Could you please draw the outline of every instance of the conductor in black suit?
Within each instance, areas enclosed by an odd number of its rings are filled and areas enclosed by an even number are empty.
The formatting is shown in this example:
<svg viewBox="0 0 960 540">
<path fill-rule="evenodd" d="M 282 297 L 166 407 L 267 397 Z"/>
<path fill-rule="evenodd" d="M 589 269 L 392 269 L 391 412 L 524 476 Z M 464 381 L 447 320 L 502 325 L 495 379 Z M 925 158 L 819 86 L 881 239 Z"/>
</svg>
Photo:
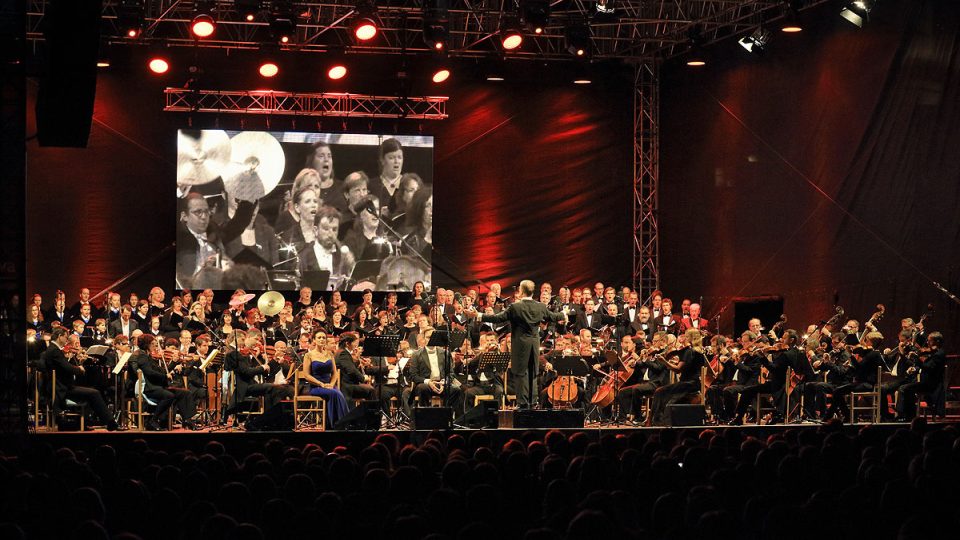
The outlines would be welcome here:
<svg viewBox="0 0 960 540">
<path fill-rule="evenodd" d="M 518 408 L 530 408 L 536 404 L 537 389 L 536 384 L 539 361 L 539 352 L 540 340 L 539 331 L 541 322 L 558 322 L 566 320 L 566 314 L 551 311 L 543 303 L 532 300 L 535 284 L 530 280 L 523 280 L 520 284 L 520 300 L 511 304 L 504 310 L 497 314 L 488 314 L 478 315 L 479 322 L 502 323 L 507 322 L 511 323 L 511 374 L 515 379 Z"/>
</svg>

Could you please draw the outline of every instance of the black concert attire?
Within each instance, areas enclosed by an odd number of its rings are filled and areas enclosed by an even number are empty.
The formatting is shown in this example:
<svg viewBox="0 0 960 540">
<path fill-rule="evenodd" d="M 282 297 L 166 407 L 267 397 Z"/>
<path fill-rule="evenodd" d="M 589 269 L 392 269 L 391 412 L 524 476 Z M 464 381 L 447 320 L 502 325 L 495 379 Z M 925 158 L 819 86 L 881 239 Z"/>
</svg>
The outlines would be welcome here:
<svg viewBox="0 0 960 540">
<path fill-rule="evenodd" d="M 682 332 L 681 324 L 677 318 L 671 314 L 663 314 L 654 319 L 656 327 L 656 331 L 662 331 L 670 334 L 677 335 Z"/>
<path fill-rule="evenodd" d="M 539 326 L 542 321 L 555 322 L 563 319 L 563 314 L 549 311 L 545 305 L 528 298 L 522 298 L 497 315 L 479 315 L 479 322 L 500 323 L 510 322 L 511 326 L 511 378 L 515 384 L 518 407 L 527 409 L 535 404 L 538 393 L 536 387 L 537 373 L 539 365 Z"/>
<path fill-rule="evenodd" d="M 44 321 L 49 329 L 54 321 L 58 321 L 63 326 L 67 326 L 71 319 L 70 314 L 66 311 L 65 307 L 63 311 L 57 311 L 56 307 L 52 307 L 50 310 L 44 313 Z"/>
<path fill-rule="evenodd" d="M 701 387 L 701 368 L 707 365 L 707 360 L 703 353 L 696 351 L 691 347 L 687 347 L 679 354 L 680 369 L 678 382 L 660 387 L 654 392 L 651 404 L 653 412 L 653 423 L 664 424 L 667 406 L 699 392 Z"/>
<path fill-rule="evenodd" d="M 761 369 L 761 354 L 757 352 L 743 352 L 738 361 L 729 361 L 725 363 L 724 372 L 726 385 L 718 389 L 720 397 L 720 407 L 712 410 L 715 417 L 724 420 L 728 420 L 735 414 L 738 397 L 748 388 L 759 384 L 758 379 Z M 708 391 L 708 397 L 712 393 L 715 383 Z"/>
<path fill-rule="evenodd" d="M 574 327 L 577 332 L 586 329 L 590 330 L 593 335 L 597 333 L 603 324 L 602 321 L 602 316 L 597 312 L 589 313 L 583 312 L 577 312 Z"/>
<path fill-rule="evenodd" d="M 652 396 L 656 390 L 669 381 L 669 371 L 664 364 L 656 360 L 648 360 L 636 362 L 633 374 L 623 384 L 618 392 L 619 407 L 622 414 L 631 414 L 635 417 L 639 417 L 642 409 L 642 398 Z"/>
<path fill-rule="evenodd" d="M 918 395 L 924 395 L 929 402 L 942 402 L 944 398 L 944 383 L 946 356 L 944 349 L 938 349 L 928 356 L 921 354 L 915 363 L 919 368 L 919 381 L 907 383 L 900 387 L 901 396 L 898 405 L 898 416 L 902 418 L 912 418 L 916 413 L 916 401 Z"/>
<path fill-rule="evenodd" d="M 251 354 L 241 354 L 238 350 L 233 350 L 226 355 L 224 370 L 233 372 L 235 380 L 235 386 L 231 412 L 235 412 L 246 398 L 264 396 L 264 410 L 268 410 L 284 398 L 293 398 L 293 390 L 292 386 L 260 382 L 257 377 L 268 374 Z"/>
<path fill-rule="evenodd" d="M 204 253 L 224 253 L 224 245 L 239 236 L 250 222 L 253 215 L 254 205 L 247 201 L 240 201 L 233 218 L 221 226 L 216 223 L 212 216 L 208 223 L 207 230 L 198 234 L 193 232 L 182 222 L 178 222 L 176 241 L 177 248 L 176 261 L 176 274 L 183 286 L 191 282 L 194 275 L 204 262 L 201 258 Z"/>
<path fill-rule="evenodd" d="M 462 367 L 464 375 L 464 407 L 466 411 L 472 410 L 477 405 L 476 396 L 483 395 L 493 395 L 495 402 L 500 405 L 504 391 L 503 383 L 498 373 L 490 369 L 479 371 L 479 360 L 480 356 L 479 354 Z"/>
<path fill-rule="evenodd" d="M 340 372 L 340 389 L 347 401 L 348 407 L 352 409 L 354 406 L 353 400 L 358 399 L 373 399 L 375 390 L 372 385 L 365 382 L 365 378 L 363 373 L 357 365 L 349 351 L 344 349 L 339 351 L 335 358 L 337 368 Z"/>
<path fill-rule="evenodd" d="M 366 372 L 373 377 L 375 393 L 370 397 L 380 399 L 380 406 L 383 411 L 389 411 L 390 399 L 395 397 L 400 401 L 403 388 L 405 383 L 402 371 L 395 363 L 390 363 L 388 357 L 371 357 L 371 366 L 366 368 Z"/>
<path fill-rule="evenodd" d="M 189 423 L 195 414 L 195 405 L 192 394 L 185 389 L 172 386 L 164 359 L 155 359 L 144 351 L 139 351 L 130 358 L 130 368 L 135 374 L 137 370 L 142 371 L 144 382 L 143 394 L 157 405 L 150 425 L 155 429 L 162 425 L 160 421 L 171 407 L 176 404 L 176 410 L 180 415 L 183 421 Z"/>
<path fill-rule="evenodd" d="M 438 347 L 434 349 L 436 357 L 436 367 L 431 363 L 429 347 L 424 347 L 417 352 L 411 360 L 410 372 L 409 376 L 414 385 L 412 399 L 418 400 L 421 406 L 429 405 L 429 399 L 433 396 L 443 394 L 435 394 L 426 382 L 432 379 L 438 381 L 446 381 L 448 366 L 453 361 L 447 357 L 446 351 Z M 446 405 L 452 407 L 457 411 L 461 410 L 463 398 L 462 389 L 452 383 L 452 376 L 449 381 L 445 382 L 444 391 L 446 395 Z"/>
<path fill-rule="evenodd" d="M 882 354 L 878 351 L 869 348 L 859 359 L 855 355 L 853 359 L 853 382 L 836 387 L 833 392 L 830 405 L 826 412 L 827 418 L 834 413 L 841 413 L 845 418 L 849 416 L 850 411 L 846 402 L 846 396 L 854 392 L 866 392 L 872 390 L 877 383 L 877 368 L 883 364 Z"/>
<path fill-rule="evenodd" d="M 102 395 L 100 391 L 93 388 L 75 385 L 75 378 L 82 372 L 81 368 L 69 362 L 60 346 L 54 342 L 52 342 L 40 356 L 40 362 L 44 370 L 48 373 L 56 372 L 56 399 L 53 405 L 54 415 L 64 410 L 68 399 L 76 403 L 85 403 L 90 406 L 101 422 L 111 430 L 116 429 L 117 425 L 110 414 Z"/>
<path fill-rule="evenodd" d="M 772 394 L 776 411 L 773 417 L 774 422 L 780 421 L 784 415 L 786 392 L 785 393 L 786 377 L 788 368 L 798 364 L 797 357 L 804 354 L 796 348 L 792 348 L 774 354 L 772 361 L 767 358 L 765 354 L 758 354 L 757 357 L 761 366 L 767 368 L 768 374 L 764 383 L 749 386 L 740 393 L 740 398 L 734 413 L 734 421 L 739 422 L 750 406 L 754 403 L 757 396 L 762 393 Z"/>
<path fill-rule="evenodd" d="M 884 356 L 885 366 L 889 368 L 890 372 L 890 379 L 882 383 L 880 388 L 881 402 L 881 418 L 888 420 L 892 420 L 895 416 L 890 414 L 888 404 L 888 396 L 895 396 L 898 391 L 906 384 L 916 381 L 915 374 L 907 374 L 909 368 L 914 366 L 913 359 L 908 356 L 913 347 L 909 343 L 902 347 L 898 347 L 892 350 L 889 354 Z"/>
<path fill-rule="evenodd" d="M 826 396 L 833 393 L 837 387 L 852 383 L 853 371 L 848 365 L 851 360 L 851 355 L 845 347 L 829 351 L 830 360 L 826 362 L 821 362 L 820 371 L 826 375 L 826 380 L 820 380 L 809 382 L 804 385 L 804 394 L 805 407 L 804 414 L 809 418 L 814 418 L 818 413 L 821 418 L 825 417 L 827 405 Z"/>
</svg>

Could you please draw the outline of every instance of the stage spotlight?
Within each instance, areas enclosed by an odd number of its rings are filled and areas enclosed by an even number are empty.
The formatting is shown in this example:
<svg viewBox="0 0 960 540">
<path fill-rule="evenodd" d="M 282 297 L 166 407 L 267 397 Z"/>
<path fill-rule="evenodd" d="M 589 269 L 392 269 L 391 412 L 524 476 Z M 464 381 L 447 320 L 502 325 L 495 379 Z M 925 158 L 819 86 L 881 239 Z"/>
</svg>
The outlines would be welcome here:
<svg viewBox="0 0 960 540">
<path fill-rule="evenodd" d="M 591 43 L 590 39 L 589 28 L 583 24 L 572 25 L 566 28 L 566 37 L 567 51 L 571 54 L 579 58 L 588 57 Z"/>
<path fill-rule="evenodd" d="M 263 10 L 262 1 L 260 0 L 236 0 L 235 3 L 237 12 L 245 21 L 250 22 L 254 21 L 259 13 Z"/>
<path fill-rule="evenodd" d="M 781 25 L 781 31 L 785 33 L 797 33 L 802 31 L 802 26 L 799 20 L 799 14 L 800 3 L 796 0 L 789 0 L 786 4 L 784 15 Z"/>
<path fill-rule="evenodd" d="M 506 50 L 514 50 L 521 46 L 524 38 L 515 21 L 508 21 L 501 29 L 501 39 L 502 47 Z"/>
<path fill-rule="evenodd" d="M 378 27 L 375 19 L 376 9 L 375 5 L 369 0 L 360 0 L 355 7 L 356 15 L 351 23 L 351 27 L 357 39 L 361 41 L 367 41 L 376 37 L 378 31 Z"/>
<path fill-rule="evenodd" d="M 541 35 L 549 21 L 551 10 L 549 0 L 521 0 L 521 11 L 522 19 L 527 28 L 535 34 Z"/>
<path fill-rule="evenodd" d="M 432 75 L 432 81 L 437 84 L 442 83 L 449 79 L 451 72 L 449 68 L 445 66 L 435 69 Z"/>
<path fill-rule="evenodd" d="M 425 0 L 423 8 L 423 39 L 426 45 L 432 49 L 437 51 L 441 51 L 445 49 L 449 31 L 449 21 L 448 0 Z"/>
<path fill-rule="evenodd" d="M 769 42 L 771 36 L 770 32 L 759 26 L 751 35 L 741 38 L 738 42 L 743 48 L 749 52 L 756 53 L 762 53 Z"/>
<path fill-rule="evenodd" d="M 144 0 L 122 0 L 117 10 L 117 23 L 123 34 L 129 38 L 135 38 L 139 36 L 142 31 L 144 22 L 145 4 Z"/>
<path fill-rule="evenodd" d="M 614 0 L 597 0 L 596 9 L 597 13 L 607 14 L 611 14 L 615 12 L 614 4 Z"/>
<path fill-rule="evenodd" d="M 592 83 L 592 80 L 588 78 L 584 77 L 579 77 L 575 79 L 574 78 L 573 83 L 579 85 L 587 85 Z"/>
<path fill-rule="evenodd" d="M 296 20 L 292 4 L 289 0 L 277 1 L 273 3 L 269 21 L 271 34 L 277 42 L 285 44 L 289 42 L 295 34 Z"/>
<path fill-rule="evenodd" d="M 696 25 L 688 29 L 687 34 L 690 41 L 689 50 L 686 61 L 686 66 L 697 67 L 701 67 L 706 65 L 706 59 L 703 54 L 702 47 L 705 41 L 702 33 L 702 29 Z"/>
<path fill-rule="evenodd" d="M 875 6 L 875 0 L 858 0 L 849 3 L 842 9 L 840 15 L 845 19 L 858 27 L 862 28 L 865 22 L 869 21 L 869 14 Z"/>
<path fill-rule="evenodd" d="M 261 64 L 258 71 L 261 76 L 267 78 L 271 78 L 275 76 L 279 73 L 279 68 L 277 64 L 271 61 L 266 61 Z"/>
<path fill-rule="evenodd" d="M 335 63 L 328 69 L 327 74 L 328 78 L 332 80 L 338 80 L 342 79 L 347 75 L 348 71 L 346 65 L 339 63 Z"/>
<path fill-rule="evenodd" d="M 151 72 L 155 74 L 164 74 L 168 72 L 170 67 L 168 62 L 165 58 L 159 57 L 152 57 L 148 62 L 148 66 Z"/>
</svg>

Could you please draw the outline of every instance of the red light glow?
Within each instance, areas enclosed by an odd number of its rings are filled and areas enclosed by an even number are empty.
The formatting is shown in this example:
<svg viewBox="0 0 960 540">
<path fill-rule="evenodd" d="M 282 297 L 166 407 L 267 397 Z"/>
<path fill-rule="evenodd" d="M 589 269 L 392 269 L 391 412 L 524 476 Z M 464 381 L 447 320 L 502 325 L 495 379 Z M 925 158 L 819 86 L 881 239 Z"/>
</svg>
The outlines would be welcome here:
<svg viewBox="0 0 960 540">
<path fill-rule="evenodd" d="M 376 36 L 378 30 L 376 26 L 372 22 L 368 21 L 364 21 L 356 27 L 355 32 L 356 38 L 362 41 L 366 41 L 372 39 Z"/>
</svg>

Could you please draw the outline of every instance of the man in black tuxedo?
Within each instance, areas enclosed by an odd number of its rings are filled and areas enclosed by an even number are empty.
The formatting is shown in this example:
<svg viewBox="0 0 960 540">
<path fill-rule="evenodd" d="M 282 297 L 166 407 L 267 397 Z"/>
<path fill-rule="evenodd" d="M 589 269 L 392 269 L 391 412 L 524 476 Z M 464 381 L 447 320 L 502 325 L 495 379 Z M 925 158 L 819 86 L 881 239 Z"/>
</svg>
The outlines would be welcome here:
<svg viewBox="0 0 960 540">
<path fill-rule="evenodd" d="M 211 211 L 205 197 L 198 193 L 192 192 L 180 201 L 180 222 L 177 227 L 176 244 L 177 248 L 176 263 L 176 275 L 182 285 L 188 286 L 196 272 L 218 255 L 223 255 L 225 251 L 224 245 L 240 235 L 253 218 L 254 205 L 246 201 L 239 201 L 234 217 L 221 227 L 211 220 Z"/>
<path fill-rule="evenodd" d="M 669 379 L 669 372 L 663 363 L 653 360 L 641 360 L 636 352 L 637 346 L 643 344 L 642 340 L 629 336 L 623 336 L 620 344 L 624 361 L 634 363 L 634 370 L 630 377 L 622 384 L 617 396 L 621 414 L 625 414 L 628 420 L 639 420 L 641 411 L 642 399 L 653 395 L 656 389 L 668 383 Z"/>
<path fill-rule="evenodd" d="M 918 394 L 924 394 L 930 402 L 939 394 L 942 400 L 943 384 L 945 374 L 946 356 L 943 346 L 943 335 L 939 332 L 932 332 L 927 337 L 927 344 L 930 350 L 930 354 L 921 354 L 915 357 L 920 374 L 920 381 L 906 384 L 900 388 L 901 396 L 898 406 L 898 420 L 907 421 L 915 416 L 916 410 L 916 399 Z M 914 373 L 916 368 L 911 368 Z"/>
<path fill-rule="evenodd" d="M 412 398 L 418 400 L 421 405 L 429 404 L 429 397 L 446 395 L 446 405 L 452 407 L 457 415 L 462 410 L 463 394 L 461 387 L 453 385 L 454 378 L 448 376 L 452 368 L 451 360 L 443 348 L 424 345 L 411 359 L 409 366 L 409 377 L 414 383 Z M 428 343 L 434 331 L 431 327 L 424 331 L 420 339 L 423 344 Z"/>
<path fill-rule="evenodd" d="M 786 348 L 783 352 L 774 353 L 772 360 L 768 360 L 762 352 L 757 356 L 761 365 L 767 368 L 769 373 L 764 383 L 748 386 L 740 394 L 740 398 L 731 421 L 731 425 L 740 425 L 748 407 L 753 404 L 757 395 L 761 393 L 765 393 L 773 395 L 777 410 L 774 414 L 771 423 L 779 423 L 783 421 L 786 395 L 785 393 L 787 369 L 800 364 L 799 359 L 804 356 L 796 347 L 800 337 L 795 330 L 791 329 L 785 332 L 780 340 L 781 346 Z"/>
<path fill-rule="evenodd" d="M 327 206 L 321 206 L 315 217 L 316 235 L 315 241 L 306 245 L 299 253 L 299 269 L 302 274 L 319 271 L 330 271 L 329 285 L 338 285 L 342 276 L 349 276 L 355 264 L 355 257 L 347 246 L 340 244 L 337 238 L 337 233 L 341 220 L 341 213 L 335 208 Z"/>
<path fill-rule="evenodd" d="M 69 331 L 65 328 L 59 327 L 52 330 L 50 344 L 41 355 L 40 360 L 41 364 L 48 373 L 56 372 L 56 399 L 54 403 L 55 414 L 64 409 L 68 399 L 77 403 L 86 403 L 91 407 L 102 423 L 106 425 L 108 430 L 113 431 L 117 429 L 117 424 L 110 414 L 100 392 L 93 388 L 75 385 L 75 377 L 85 372 L 84 367 L 71 364 L 68 360 L 63 350 L 69 339 Z"/>
<path fill-rule="evenodd" d="M 164 418 L 170 407 L 175 406 L 183 421 L 183 426 L 188 429 L 196 429 L 191 419 L 195 414 L 195 404 L 192 395 L 185 389 L 172 387 L 171 383 L 174 376 L 178 376 L 170 369 L 163 356 L 160 339 L 150 335 L 143 335 L 140 339 L 140 351 L 130 358 L 130 367 L 134 372 L 138 370 L 142 372 L 144 380 L 143 394 L 157 405 L 148 426 L 151 430 L 158 431 L 163 429 L 159 419 Z"/>
<path fill-rule="evenodd" d="M 520 300 L 511 304 L 508 308 L 498 314 L 487 313 L 479 316 L 479 321 L 496 323 L 511 322 L 511 375 L 514 381 L 519 408 L 530 408 L 536 404 L 537 389 L 536 384 L 539 361 L 539 349 L 540 345 L 539 332 L 541 322 L 557 322 L 566 320 L 566 314 L 551 311 L 542 303 L 533 300 L 534 284 L 532 280 L 523 280 L 520 284 Z M 598 325 L 600 315 L 595 315 Z"/>
<path fill-rule="evenodd" d="M 374 387 L 366 381 L 366 377 L 358 366 L 354 356 L 358 353 L 359 339 L 357 334 L 353 332 L 345 332 L 340 337 L 340 344 L 341 348 L 335 358 L 337 368 L 340 372 L 340 388 L 346 399 L 349 407 L 353 408 L 353 399 L 373 399 L 375 391 Z"/>
<path fill-rule="evenodd" d="M 261 363 L 258 359 L 261 353 L 260 346 L 260 337 L 251 334 L 244 339 L 244 346 L 242 350 L 234 350 L 227 354 L 224 364 L 225 371 L 232 371 L 235 378 L 235 385 L 232 406 L 229 412 L 236 412 L 239 408 L 241 403 L 249 396 L 255 397 L 264 396 L 264 411 L 268 410 L 285 398 L 293 398 L 293 386 L 261 382 L 257 377 L 264 377 L 270 373 L 270 365 L 266 362 Z"/>
<path fill-rule="evenodd" d="M 595 300 L 591 299 L 586 301 L 584 311 L 577 313 L 576 317 L 575 328 L 577 332 L 584 329 L 589 329 L 593 333 L 598 333 L 598 331 L 602 325 L 601 318 L 602 318 L 601 314 L 597 313 L 595 308 L 596 306 Z"/>
</svg>

